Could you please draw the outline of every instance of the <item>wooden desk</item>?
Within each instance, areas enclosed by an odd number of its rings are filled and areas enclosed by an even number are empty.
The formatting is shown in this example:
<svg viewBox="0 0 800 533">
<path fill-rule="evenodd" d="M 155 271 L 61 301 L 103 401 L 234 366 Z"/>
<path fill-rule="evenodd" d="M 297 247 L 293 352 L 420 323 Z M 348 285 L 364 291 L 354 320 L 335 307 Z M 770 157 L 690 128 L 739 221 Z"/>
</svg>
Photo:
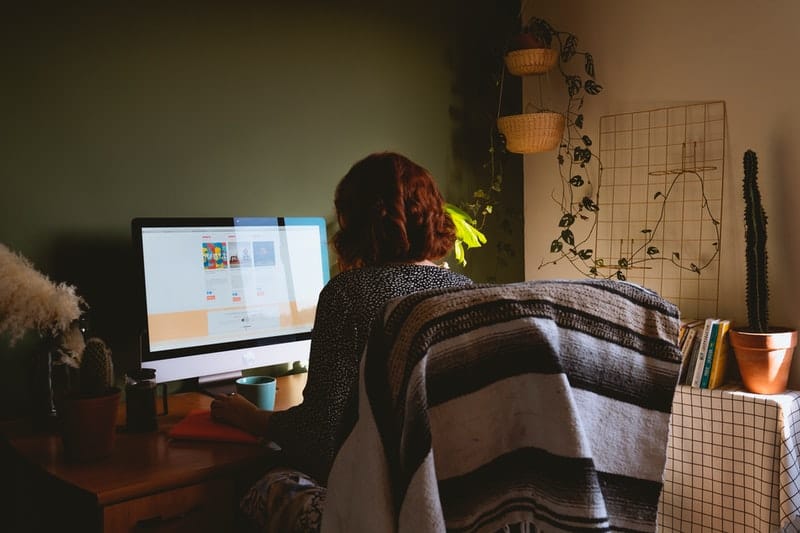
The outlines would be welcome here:
<svg viewBox="0 0 800 533">
<path fill-rule="evenodd" d="M 95 463 L 75 464 L 65 462 L 59 434 L 36 433 L 29 422 L 6 423 L 0 428 L 6 436 L 4 453 L 16 475 L 16 502 L 12 511 L 18 516 L 15 531 L 52 530 L 51 526 L 81 531 L 136 531 L 142 529 L 162 531 L 229 531 L 235 528 L 239 495 L 262 474 L 272 452 L 265 447 L 242 444 L 170 440 L 167 436 L 169 429 L 192 409 L 209 407 L 210 396 L 192 392 L 170 395 L 169 414 L 160 417 L 157 432 L 134 434 L 118 432 L 111 457 Z M 279 378 L 275 409 L 284 409 L 301 402 L 306 373 Z M 125 410 L 122 404 L 118 416 L 121 427 L 124 423 Z"/>
</svg>

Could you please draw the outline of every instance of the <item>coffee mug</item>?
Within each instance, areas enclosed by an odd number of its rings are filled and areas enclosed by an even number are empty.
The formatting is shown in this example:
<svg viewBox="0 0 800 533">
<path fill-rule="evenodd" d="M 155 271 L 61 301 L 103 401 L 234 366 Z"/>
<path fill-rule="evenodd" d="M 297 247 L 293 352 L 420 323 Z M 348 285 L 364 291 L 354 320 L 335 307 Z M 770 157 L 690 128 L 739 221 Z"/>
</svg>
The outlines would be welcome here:
<svg viewBox="0 0 800 533">
<path fill-rule="evenodd" d="M 236 392 L 241 395 L 261 409 L 270 410 L 274 410 L 275 397 L 276 393 L 276 378 L 269 376 L 245 376 L 237 379 L 235 383 Z"/>
</svg>

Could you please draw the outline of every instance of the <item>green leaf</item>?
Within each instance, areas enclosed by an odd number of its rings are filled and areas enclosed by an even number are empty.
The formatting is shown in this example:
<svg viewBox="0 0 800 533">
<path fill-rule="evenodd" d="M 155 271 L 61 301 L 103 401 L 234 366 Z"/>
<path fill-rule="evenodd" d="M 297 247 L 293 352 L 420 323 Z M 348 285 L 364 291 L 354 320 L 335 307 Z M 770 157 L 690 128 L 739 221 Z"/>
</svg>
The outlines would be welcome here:
<svg viewBox="0 0 800 533">
<path fill-rule="evenodd" d="M 583 185 L 584 181 L 581 175 L 574 175 L 569 181 L 572 186 L 579 187 Z"/>
<path fill-rule="evenodd" d="M 562 62 L 567 62 L 575 55 L 577 47 L 577 36 L 570 34 L 565 40 L 561 50 L 560 58 Z"/>
<path fill-rule="evenodd" d="M 658 248 L 654 246 L 650 246 L 649 248 L 648 246 L 646 253 L 650 256 L 658 255 L 660 252 Z"/>
<path fill-rule="evenodd" d="M 588 79 L 584 84 L 584 88 L 587 94 L 594 95 L 598 94 L 602 91 L 603 87 L 592 80 Z"/>
<path fill-rule="evenodd" d="M 581 166 L 583 167 L 585 163 L 588 163 L 591 159 L 592 153 L 590 149 L 586 148 L 582 148 L 576 145 L 573 151 L 573 160 L 577 162 L 578 161 L 582 162 Z"/>
<path fill-rule="evenodd" d="M 560 240 L 556 239 L 551 242 L 550 253 L 555 253 L 559 252 L 563 249 L 563 245 Z"/>
<path fill-rule="evenodd" d="M 477 222 L 467 212 L 453 204 L 445 203 L 445 210 L 454 220 L 457 218 L 461 218 L 465 220 L 474 225 Z"/>
<path fill-rule="evenodd" d="M 585 53 L 585 71 L 587 75 L 593 78 L 595 77 L 595 71 L 593 58 L 590 53 Z"/>
<path fill-rule="evenodd" d="M 628 268 L 629 264 L 628 260 L 625 258 L 620 258 L 617 263 L 619 267 L 624 268 Z"/>
<path fill-rule="evenodd" d="M 652 232 L 652 230 L 646 228 L 641 230 L 641 233 L 646 234 L 648 234 Z"/>
<path fill-rule="evenodd" d="M 565 213 L 561 218 L 558 224 L 559 227 L 567 227 L 571 226 L 574 222 L 575 220 L 575 216 L 569 213 Z"/>
<path fill-rule="evenodd" d="M 572 231 L 568 229 L 566 229 L 561 232 L 561 238 L 565 242 L 570 245 L 574 245 L 574 235 Z"/>
<path fill-rule="evenodd" d="M 587 196 L 582 199 L 582 206 L 589 211 L 594 212 L 598 211 L 600 209 L 597 205 L 591 198 Z"/>
<path fill-rule="evenodd" d="M 583 249 L 578 252 L 578 255 L 581 259 L 586 260 L 590 259 L 592 256 L 593 250 L 591 249 Z"/>
<path fill-rule="evenodd" d="M 476 248 L 481 246 L 487 242 L 485 235 L 474 226 L 462 220 L 456 223 L 456 235 L 468 248 Z"/>
<path fill-rule="evenodd" d="M 568 93 L 569 97 L 573 97 L 577 95 L 580 90 L 582 86 L 582 81 L 579 76 L 569 75 L 571 76 L 566 76 L 565 81 L 567 85 L 568 89 Z"/>
<path fill-rule="evenodd" d="M 583 143 L 587 146 L 587 147 L 592 145 L 592 141 L 590 137 L 587 135 L 582 136 L 582 138 Z"/>
<path fill-rule="evenodd" d="M 621 281 L 626 281 L 626 278 L 622 271 L 617 271 L 616 274 L 617 279 Z"/>
<path fill-rule="evenodd" d="M 472 218 L 469 214 L 457 207 L 451 204 L 445 204 L 445 209 L 453 221 L 455 228 L 456 238 L 469 248 L 474 248 L 479 247 L 487 242 L 487 238 L 476 226 L 476 220 Z"/>
<path fill-rule="evenodd" d="M 578 114 L 580 115 L 577 115 L 574 121 L 574 123 L 578 128 L 582 128 L 583 126 L 583 122 L 584 118 L 583 114 Z"/>
<path fill-rule="evenodd" d="M 457 262 L 463 266 L 466 266 L 466 262 L 464 249 L 462 243 L 459 239 L 456 239 L 454 246 L 454 255 Z"/>
<path fill-rule="evenodd" d="M 673 252 L 672 255 L 674 259 L 679 260 L 680 260 L 680 254 L 677 252 Z"/>
<path fill-rule="evenodd" d="M 537 17 L 533 17 L 527 26 L 523 27 L 523 31 L 527 30 L 528 31 L 543 42 L 548 49 L 551 45 L 552 39 L 556 32 L 548 22 Z"/>
</svg>

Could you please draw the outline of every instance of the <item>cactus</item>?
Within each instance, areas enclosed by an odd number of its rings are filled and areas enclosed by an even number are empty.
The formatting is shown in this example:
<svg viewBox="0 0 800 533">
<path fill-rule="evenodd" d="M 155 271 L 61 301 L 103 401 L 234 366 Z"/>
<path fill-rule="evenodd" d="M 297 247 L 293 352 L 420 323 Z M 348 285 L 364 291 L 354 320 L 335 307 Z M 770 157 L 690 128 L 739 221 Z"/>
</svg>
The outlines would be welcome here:
<svg viewBox="0 0 800 533">
<path fill-rule="evenodd" d="M 95 337 L 87 339 L 81 362 L 79 378 L 81 396 L 90 397 L 102 396 L 110 392 L 114 385 L 114 378 L 113 363 L 110 350 L 102 339 Z"/>
<path fill-rule="evenodd" d="M 768 307 L 767 258 L 766 245 L 767 235 L 766 230 L 767 218 L 761 202 L 761 198 L 757 181 L 758 166 L 756 153 L 751 150 L 746 150 L 743 162 L 744 168 L 743 191 L 745 203 L 745 214 L 746 262 L 747 275 L 746 282 L 746 298 L 749 327 L 751 331 L 763 333 L 768 331 Z"/>
</svg>

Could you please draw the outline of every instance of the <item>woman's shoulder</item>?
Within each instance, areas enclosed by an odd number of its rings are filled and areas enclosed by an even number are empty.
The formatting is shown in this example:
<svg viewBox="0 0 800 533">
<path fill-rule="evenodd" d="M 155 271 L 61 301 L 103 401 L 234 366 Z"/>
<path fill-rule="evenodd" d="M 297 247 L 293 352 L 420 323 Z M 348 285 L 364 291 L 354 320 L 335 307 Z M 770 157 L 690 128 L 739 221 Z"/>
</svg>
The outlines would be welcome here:
<svg viewBox="0 0 800 533">
<path fill-rule="evenodd" d="M 393 264 L 355 269 L 340 273 L 333 277 L 327 285 L 332 286 L 344 286 L 369 282 L 378 282 L 384 280 L 395 280 L 399 277 L 410 278 L 422 281 L 429 280 L 434 284 L 444 282 L 448 284 L 470 285 L 474 282 L 468 277 L 442 266 L 398 263 Z"/>
<path fill-rule="evenodd" d="M 358 298 L 374 294 L 380 294 L 387 298 L 424 290 L 435 288 L 470 286 L 474 284 L 472 280 L 466 276 L 443 267 L 412 264 L 393 264 L 374 267 L 366 267 L 343 272 L 333 277 L 323 289 L 319 300 L 338 300 L 342 298 Z"/>
</svg>

